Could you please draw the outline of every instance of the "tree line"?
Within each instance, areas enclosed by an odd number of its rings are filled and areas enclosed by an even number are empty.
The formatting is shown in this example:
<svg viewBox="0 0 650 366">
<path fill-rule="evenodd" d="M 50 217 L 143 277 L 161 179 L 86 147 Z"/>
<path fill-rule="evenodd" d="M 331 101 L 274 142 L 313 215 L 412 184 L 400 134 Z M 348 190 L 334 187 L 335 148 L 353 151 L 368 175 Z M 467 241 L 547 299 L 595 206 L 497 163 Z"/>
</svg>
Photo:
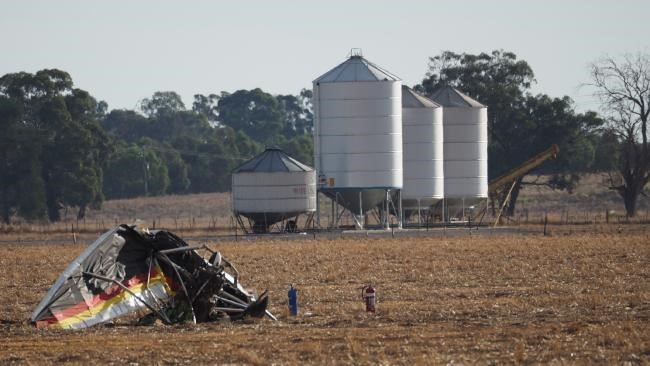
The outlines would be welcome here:
<svg viewBox="0 0 650 366">
<path fill-rule="evenodd" d="M 305 89 L 297 95 L 272 95 L 259 89 L 207 95 L 195 95 L 192 107 L 186 107 L 178 94 L 170 91 L 158 92 L 142 100 L 135 110 L 116 109 L 109 111 L 105 102 L 98 101 L 86 91 L 75 88 L 69 73 L 50 68 L 31 74 L 26 72 L 7 74 L 0 78 L 0 219 L 8 224 L 15 215 L 30 220 L 47 219 L 51 221 L 60 221 L 62 212 L 69 207 L 78 207 L 79 217 L 83 217 L 88 208 L 99 208 L 104 199 L 224 191 L 230 190 L 230 173 L 238 165 L 263 150 L 264 146 L 278 146 L 302 161 L 312 162 L 312 136 L 311 92 Z"/>
<path fill-rule="evenodd" d="M 15 215 L 28 220 L 60 220 L 62 210 L 77 206 L 81 218 L 88 208 L 98 208 L 105 199 L 128 198 L 140 196 L 225 191 L 230 189 L 230 173 L 239 164 L 263 150 L 264 146 L 278 146 L 301 161 L 311 165 L 313 157 L 312 134 L 312 92 L 305 89 L 295 95 L 274 95 L 258 89 L 195 96 L 191 106 L 186 106 L 179 95 L 172 91 L 160 91 L 141 101 L 135 109 L 108 109 L 107 103 L 97 100 L 88 92 L 75 87 L 68 72 L 47 68 L 34 74 L 23 72 L 6 74 L 0 78 L 0 219 L 8 224 Z M 558 189 L 573 189 L 578 182 L 579 173 L 593 171 L 617 171 L 625 157 L 625 137 L 612 128 L 614 121 L 594 112 L 576 113 L 571 98 L 530 94 L 530 88 L 535 79 L 531 66 L 511 52 L 495 51 L 476 55 L 446 51 L 430 59 L 429 72 L 415 89 L 426 95 L 432 93 L 439 85 L 452 85 L 488 106 L 489 136 L 489 175 L 491 179 L 518 165 L 524 160 L 556 143 L 562 151 L 558 160 L 545 165 L 540 171 L 552 175 L 550 181 L 544 183 Z M 514 203 L 523 182 L 520 178 L 512 194 Z"/>
</svg>

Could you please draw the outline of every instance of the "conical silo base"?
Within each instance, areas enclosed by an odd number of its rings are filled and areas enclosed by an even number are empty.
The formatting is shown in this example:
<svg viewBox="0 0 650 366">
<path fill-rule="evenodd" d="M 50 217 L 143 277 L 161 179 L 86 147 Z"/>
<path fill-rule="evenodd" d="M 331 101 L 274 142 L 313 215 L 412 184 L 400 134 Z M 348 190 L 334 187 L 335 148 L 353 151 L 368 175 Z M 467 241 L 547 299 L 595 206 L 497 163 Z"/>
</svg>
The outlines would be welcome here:
<svg viewBox="0 0 650 366">
<path fill-rule="evenodd" d="M 239 212 L 235 214 L 245 217 L 250 220 L 252 232 L 258 234 L 266 233 L 270 232 L 270 227 L 275 224 L 279 222 L 293 218 L 301 214 L 302 212 L 274 213 L 255 213 Z"/>
<path fill-rule="evenodd" d="M 406 198 L 402 200 L 402 204 L 404 219 L 406 222 L 407 220 L 412 224 L 422 224 L 427 222 L 431 223 L 442 220 L 442 199 L 438 198 L 422 198 L 418 199 L 410 198 Z"/>
<path fill-rule="evenodd" d="M 368 211 L 378 206 L 386 197 L 386 191 L 383 189 L 369 189 L 357 190 L 347 189 L 345 190 L 323 190 L 322 192 L 334 201 L 356 215 L 362 215 Z"/>
</svg>

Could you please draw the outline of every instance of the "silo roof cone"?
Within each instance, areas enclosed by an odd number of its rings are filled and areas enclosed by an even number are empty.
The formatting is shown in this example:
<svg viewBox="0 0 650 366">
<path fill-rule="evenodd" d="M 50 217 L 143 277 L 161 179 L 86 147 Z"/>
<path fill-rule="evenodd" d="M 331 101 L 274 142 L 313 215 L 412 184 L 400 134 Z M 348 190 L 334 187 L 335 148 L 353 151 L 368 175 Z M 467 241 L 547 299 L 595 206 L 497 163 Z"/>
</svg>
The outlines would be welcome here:
<svg viewBox="0 0 650 366">
<path fill-rule="evenodd" d="M 457 89 L 450 86 L 442 86 L 435 90 L 430 96 L 432 100 L 440 104 L 444 107 L 464 107 L 481 108 L 485 108 L 486 106 L 468 96 L 461 92 Z"/>
<path fill-rule="evenodd" d="M 402 88 L 402 108 L 438 108 L 442 106 L 435 102 L 430 99 L 419 94 L 407 86 L 403 85 Z"/>
<path fill-rule="evenodd" d="M 244 163 L 234 170 L 234 173 L 249 172 L 301 172 L 312 171 L 314 169 L 300 162 L 287 154 L 279 148 L 267 148 L 265 151 Z"/>
<path fill-rule="evenodd" d="M 345 61 L 315 80 L 314 83 L 354 82 L 357 81 L 398 81 L 402 79 L 369 61 L 362 56 L 353 54 Z"/>
</svg>

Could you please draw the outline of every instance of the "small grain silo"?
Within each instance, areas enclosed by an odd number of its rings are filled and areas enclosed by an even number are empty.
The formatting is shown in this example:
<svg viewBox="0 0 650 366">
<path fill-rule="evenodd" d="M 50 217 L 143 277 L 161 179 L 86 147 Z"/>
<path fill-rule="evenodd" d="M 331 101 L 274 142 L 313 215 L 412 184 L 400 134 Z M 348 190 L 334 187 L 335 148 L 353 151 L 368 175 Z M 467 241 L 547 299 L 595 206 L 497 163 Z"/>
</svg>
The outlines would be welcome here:
<svg viewBox="0 0 650 366">
<path fill-rule="evenodd" d="M 406 86 L 402 86 L 402 109 L 404 186 L 402 192 L 402 205 L 406 216 L 416 212 L 421 223 L 423 210 L 428 215 L 432 206 L 444 198 L 443 124 L 443 110 L 442 106 L 410 89 Z"/>
<path fill-rule="evenodd" d="M 246 231 L 251 230 L 256 233 L 268 232 L 271 226 L 278 223 L 283 223 L 280 230 L 295 231 L 298 216 L 304 213 L 309 215 L 309 221 L 316 209 L 316 179 L 314 169 L 294 159 L 278 148 L 268 148 L 260 154 L 236 168 L 232 175 L 232 205 L 234 215 L 239 225 Z M 241 217 L 248 218 L 249 225 L 245 225 Z"/>
<path fill-rule="evenodd" d="M 364 225 L 363 215 L 369 210 L 376 207 L 386 199 L 386 207 L 391 193 L 401 190 L 403 184 L 402 155 L 401 79 L 365 59 L 360 53 L 353 52 L 347 60 L 313 81 L 314 127 L 314 143 L 315 165 L 318 174 L 319 190 L 334 200 L 334 206 L 341 205 L 352 213 L 357 227 L 361 229 Z M 384 216 L 382 224 L 388 225 L 388 218 Z"/>
<path fill-rule="evenodd" d="M 486 199 L 488 195 L 488 142 L 487 119 L 487 107 L 452 87 L 448 86 L 441 86 L 432 93 L 430 99 L 443 106 L 444 172 L 444 190 L 446 206 L 460 208 L 460 216 L 466 217 L 466 208 L 471 207 Z"/>
</svg>

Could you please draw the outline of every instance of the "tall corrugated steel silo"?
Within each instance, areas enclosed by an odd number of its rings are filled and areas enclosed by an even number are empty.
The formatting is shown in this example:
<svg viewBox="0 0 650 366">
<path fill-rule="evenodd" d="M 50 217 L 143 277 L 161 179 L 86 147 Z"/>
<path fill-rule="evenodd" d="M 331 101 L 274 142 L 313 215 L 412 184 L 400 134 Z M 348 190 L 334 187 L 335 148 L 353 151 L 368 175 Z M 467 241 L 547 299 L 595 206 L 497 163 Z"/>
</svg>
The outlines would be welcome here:
<svg viewBox="0 0 650 366">
<path fill-rule="evenodd" d="M 319 190 L 331 197 L 356 216 L 357 227 L 363 227 L 359 217 L 382 202 L 388 196 L 388 192 L 401 189 L 403 185 L 402 156 L 401 79 L 367 60 L 360 54 L 353 54 L 347 60 L 313 81 L 314 127 L 314 143 L 315 165 L 319 178 Z"/>
<path fill-rule="evenodd" d="M 443 148 L 443 107 L 430 99 L 419 94 L 406 86 L 402 86 L 402 117 L 403 139 L 404 184 L 402 192 L 402 205 L 405 212 L 415 212 L 419 215 L 422 210 L 428 210 L 431 206 L 444 198 L 444 171 Z"/>
<path fill-rule="evenodd" d="M 448 86 L 442 86 L 433 92 L 430 98 L 444 107 L 443 123 L 444 137 L 444 187 L 445 199 L 448 205 L 460 202 L 464 205 L 472 205 L 488 197 L 488 142 L 487 119 L 487 107 L 452 87 Z"/>
<path fill-rule="evenodd" d="M 252 230 L 257 233 L 268 231 L 270 226 L 279 222 L 295 218 L 303 213 L 312 214 L 316 211 L 316 178 L 314 169 L 294 159 L 278 148 L 268 148 L 260 154 L 236 168 L 232 175 L 232 197 L 233 213 L 238 219 L 242 216 L 249 219 Z M 294 229 L 295 219 L 292 224 L 286 226 L 289 230 Z"/>
</svg>

